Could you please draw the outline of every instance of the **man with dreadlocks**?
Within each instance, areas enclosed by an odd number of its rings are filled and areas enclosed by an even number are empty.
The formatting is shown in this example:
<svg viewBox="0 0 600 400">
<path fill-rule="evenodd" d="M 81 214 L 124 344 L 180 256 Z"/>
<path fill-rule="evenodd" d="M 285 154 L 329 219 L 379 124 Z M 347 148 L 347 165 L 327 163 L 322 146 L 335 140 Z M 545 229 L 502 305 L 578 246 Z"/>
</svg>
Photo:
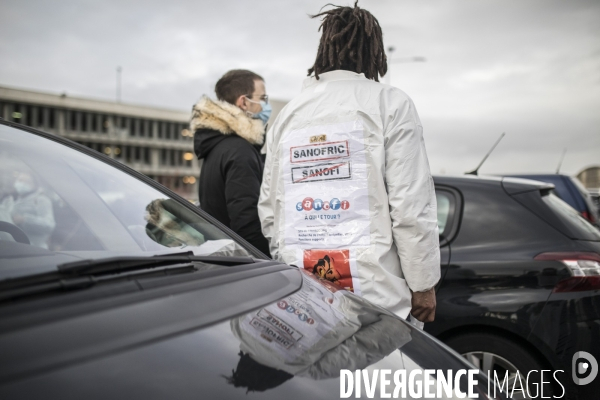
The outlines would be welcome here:
<svg viewBox="0 0 600 400">
<path fill-rule="evenodd" d="M 281 111 L 267 136 L 267 156 L 259 204 L 259 214 L 264 234 L 269 240 L 273 258 L 313 270 L 316 257 L 334 259 L 338 280 L 346 280 L 353 291 L 403 317 L 411 315 L 421 322 L 433 321 L 435 313 L 435 286 L 440 276 L 440 259 L 436 199 L 423 139 L 423 128 L 412 100 L 399 89 L 379 83 L 379 78 L 387 72 L 387 63 L 380 25 L 373 15 L 355 4 L 354 7 L 333 7 L 314 16 L 322 19 L 322 34 L 315 63 L 309 70 L 301 93 Z"/>
</svg>

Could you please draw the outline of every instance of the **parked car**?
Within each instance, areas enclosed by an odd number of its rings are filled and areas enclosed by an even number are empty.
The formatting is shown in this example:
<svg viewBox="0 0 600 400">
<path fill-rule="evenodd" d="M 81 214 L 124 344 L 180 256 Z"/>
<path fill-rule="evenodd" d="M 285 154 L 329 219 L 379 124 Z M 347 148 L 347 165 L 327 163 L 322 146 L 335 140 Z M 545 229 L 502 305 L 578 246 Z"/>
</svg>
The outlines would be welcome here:
<svg viewBox="0 0 600 400">
<path fill-rule="evenodd" d="M 600 214 L 600 188 L 594 188 L 592 189 L 588 189 L 592 202 L 596 208 L 598 214 Z"/>
<path fill-rule="evenodd" d="M 598 209 L 595 205 L 590 194 L 587 190 L 577 178 L 560 174 L 523 174 L 519 175 L 509 175 L 512 177 L 526 179 L 536 180 L 553 184 L 556 195 L 580 213 L 586 219 L 596 226 L 600 223 L 599 220 Z"/>
<path fill-rule="evenodd" d="M 66 139 L 0 120 L 0 286 L 0 399 L 216 399 L 245 398 L 278 399 L 337 398 L 340 393 L 340 370 L 368 369 L 460 371 L 474 367 L 447 346 L 393 314 L 300 269 L 270 260 L 204 212 L 159 184 L 113 160 Z M 479 374 L 474 390 L 484 399 L 488 388 L 486 376 Z M 464 392 L 467 380 L 463 374 L 459 386 Z"/>
<path fill-rule="evenodd" d="M 532 370 L 564 370 L 559 376 L 570 398 L 597 398 L 600 377 L 588 386 L 576 386 L 571 378 L 574 366 L 571 361 L 577 351 L 586 351 L 600 361 L 600 232 L 557 196 L 553 184 L 521 179 L 463 176 L 459 177 L 435 177 L 442 258 L 442 278 L 437 287 L 437 309 L 435 322 L 426 325 L 425 330 L 437 337 L 485 371 L 508 370 L 523 376 Z M 554 386 L 560 395 L 562 388 Z"/>
</svg>

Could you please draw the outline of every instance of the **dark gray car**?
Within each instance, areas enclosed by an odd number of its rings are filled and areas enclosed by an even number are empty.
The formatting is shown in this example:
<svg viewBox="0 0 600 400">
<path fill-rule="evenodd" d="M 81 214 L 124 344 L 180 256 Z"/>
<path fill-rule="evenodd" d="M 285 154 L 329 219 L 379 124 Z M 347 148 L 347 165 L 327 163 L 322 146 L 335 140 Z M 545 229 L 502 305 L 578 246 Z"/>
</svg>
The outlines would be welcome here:
<svg viewBox="0 0 600 400">
<path fill-rule="evenodd" d="M 432 370 L 456 372 L 474 367 L 443 344 L 395 315 L 305 271 L 270 260 L 193 205 L 145 177 L 93 151 L 66 140 L 0 120 L 0 292 L 0 398 L 113 399 L 175 399 L 270 398 L 275 399 L 338 398 L 343 387 L 354 389 L 347 374 L 341 383 L 341 371 L 366 370 L 371 376 L 377 371 L 391 371 L 389 393 L 393 391 L 396 370 L 423 376 Z M 470 388 L 484 399 L 489 385 L 485 375 L 473 375 L 479 382 Z M 377 399 L 386 381 L 378 380 L 372 388 Z M 467 392 L 467 376 L 462 375 L 456 389 Z M 404 390 L 418 390 L 417 385 L 404 384 Z"/>
</svg>

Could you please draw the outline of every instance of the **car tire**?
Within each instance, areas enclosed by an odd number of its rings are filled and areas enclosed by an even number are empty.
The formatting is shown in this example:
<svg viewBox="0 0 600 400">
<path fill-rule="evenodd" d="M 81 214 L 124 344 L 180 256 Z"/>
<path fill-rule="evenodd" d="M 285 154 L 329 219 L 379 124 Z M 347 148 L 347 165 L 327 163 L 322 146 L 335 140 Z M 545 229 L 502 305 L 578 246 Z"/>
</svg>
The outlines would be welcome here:
<svg viewBox="0 0 600 400">
<path fill-rule="evenodd" d="M 524 387 L 527 383 L 527 376 L 529 371 L 549 370 L 526 347 L 510 339 L 492 333 L 470 333 L 451 337 L 443 342 L 462 355 L 484 373 L 487 374 L 490 369 L 495 371 L 501 386 L 507 370 L 509 374 L 509 391 L 514 389 L 514 399 L 541 398 L 541 377 L 539 373 L 531 373 L 528 384 L 529 390 Z M 555 382 L 551 373 L 545 372 L 544 381 L 549 383 L 544 384 L 543 391 L 544 396 L 553 396 L 554 388 L 551 382 Z M 517 376 L 517 371 L 524 390 L 519 390 L 520 386 Z"/>
</svg>

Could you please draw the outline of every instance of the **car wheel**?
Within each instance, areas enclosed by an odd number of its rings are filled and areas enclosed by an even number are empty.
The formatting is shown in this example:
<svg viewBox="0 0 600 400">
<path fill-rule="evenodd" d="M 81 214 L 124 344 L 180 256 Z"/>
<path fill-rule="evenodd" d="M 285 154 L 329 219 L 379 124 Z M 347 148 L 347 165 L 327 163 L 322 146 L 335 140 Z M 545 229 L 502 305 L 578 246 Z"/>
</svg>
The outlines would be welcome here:
<svg viewBox="0 0 600 400">
<path fill-rule="evenodd" d="M 527 384 L 527 375 L 529 371 L 547 369 L 523 346 L 509 339 L 504 338 L 498 335 L 483 333 L 473 333 L 451 337 L 444 342 L 459 353 L 489 377 L 493 379 L 495 371 L 498 381 L 502 386 L 506 375 L 508 379 L 508 390 L 513 393 L 513 399 L 541 398 L 540 374 L 532 374 Z M 544 396 L 552 396 L 553 391 L 551 386 L 548 382 L 543 389 Z M 544 381 L 548 381 L 549 376 L 545 376 Z"/>
</svg>

